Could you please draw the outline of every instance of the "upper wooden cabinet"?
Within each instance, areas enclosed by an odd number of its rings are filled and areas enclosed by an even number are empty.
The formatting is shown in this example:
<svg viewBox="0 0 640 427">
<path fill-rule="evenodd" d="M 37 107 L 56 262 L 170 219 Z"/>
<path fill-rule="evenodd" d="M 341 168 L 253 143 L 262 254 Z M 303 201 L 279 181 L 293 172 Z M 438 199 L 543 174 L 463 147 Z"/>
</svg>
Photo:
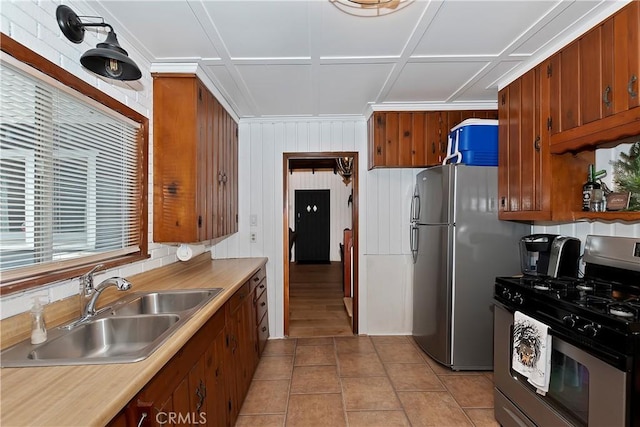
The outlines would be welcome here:
<svg viewBox="0 0 640 427">
<path fill-rule="evenodd" d="M 547 69 L 551 82 L 551 115 L 549 124 L 551 131 L 551 152 L 560 153 L 594 147 L 603 143 L 622 140 L 640 134 L 640 80 L 640 2 L 634 1 L 563 49 L 552 57 Z"/>
<path fill-rule="evenodd" d="M 552 220 L 573 220 L 575 212 L 581 209 L 581 187 L 586 178 L 588 164 L 595 162 L 593 151 L 578 154 L 550 155 L 550 131 L 548 127 L 550 87 L 550 79 L 546 72 L 550 61 L 546 61 L 519 78 L 499 92 L 499 157 L 498 180 L 499 218 L 503 220 L 547 221 Z"/>
<path fill-rule="evenodd" d="M 202 242 L 233 233 L 237 231 L 238 198 L 237 193 L 237 125 L 216 99 L 194 75 L 174 74 L 153 74 L 154 93 L 153 154 L 154 212 L 154 242 Z"/>
<path fill-rule="evenodd" d="M 440 164 L 446 155 L 448 133 L 451 128 L 468 118 L 497 118 L 497 110 L 466 110 L 459 111 L 374 112 L 368 121 L 369 169 L 381 167 L 398 167 L 402 168 L 425 167 Z"/>
</svg>

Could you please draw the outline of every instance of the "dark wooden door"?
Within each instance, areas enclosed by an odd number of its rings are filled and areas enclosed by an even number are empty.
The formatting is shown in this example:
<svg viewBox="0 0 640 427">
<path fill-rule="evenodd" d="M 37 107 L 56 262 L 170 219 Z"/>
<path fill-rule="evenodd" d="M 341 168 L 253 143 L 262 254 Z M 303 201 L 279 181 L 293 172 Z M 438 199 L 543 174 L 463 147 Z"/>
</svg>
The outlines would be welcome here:
<svg viewBox="0 0 640 427">
<path fill-rule="evenodd" d="M 295 256 L 296 262 L 324 263 L 330 261 L 329 255 L 330 247 L 330 190 L 295 190 L 295 215 L 296 231 L 297 235 L 295 245 Z"/>
</svg>

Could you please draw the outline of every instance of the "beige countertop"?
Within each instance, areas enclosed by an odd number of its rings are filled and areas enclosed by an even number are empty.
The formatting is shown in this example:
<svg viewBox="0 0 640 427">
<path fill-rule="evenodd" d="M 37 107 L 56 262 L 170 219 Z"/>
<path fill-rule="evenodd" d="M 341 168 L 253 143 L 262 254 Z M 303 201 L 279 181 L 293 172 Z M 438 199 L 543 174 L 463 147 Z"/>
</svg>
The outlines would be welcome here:
<svg viewBox="0 0 640 427">
<path fill-rule="evenodd" d="M 82 426 L 105 425 L 115 416 L 229 298 L 252 275 L 266 262 L 267 258 L 243 258 L 219 260 L 211 260 L 208 252 L 185 263 L 176 263 L 128 278 L 132 285 L 131 292 L 166 289 L 210 288 L 224 288 L 220 295 L 200 310 L 148 358 L 140 362 L 123 364 L 17 368 L 0 368 L 0 426 Z M 122 293 L 110 289 L 104 292 L 105 302 L 121 297 Z M 107 298 L 107 292 L 112 292 L 111 297 Z"/>
</svg>

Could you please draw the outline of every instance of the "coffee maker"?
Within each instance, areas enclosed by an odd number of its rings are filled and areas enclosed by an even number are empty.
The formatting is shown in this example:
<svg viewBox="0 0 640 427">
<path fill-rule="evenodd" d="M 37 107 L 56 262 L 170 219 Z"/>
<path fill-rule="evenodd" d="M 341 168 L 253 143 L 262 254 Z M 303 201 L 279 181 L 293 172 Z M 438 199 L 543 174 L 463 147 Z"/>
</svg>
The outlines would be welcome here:
<svg viewBox="0 0 640 427">
<path fill-rule="evenodd" d="M 550 234 L 533 234 L 522 237 L 520 241 L 521 268 L 523 274 L 530 275 L 556 277 L 569 277 L 576 278 L 578 274 L 578 263 L 580 256 L 580 240 L 572 237 Z"/>
</svg>

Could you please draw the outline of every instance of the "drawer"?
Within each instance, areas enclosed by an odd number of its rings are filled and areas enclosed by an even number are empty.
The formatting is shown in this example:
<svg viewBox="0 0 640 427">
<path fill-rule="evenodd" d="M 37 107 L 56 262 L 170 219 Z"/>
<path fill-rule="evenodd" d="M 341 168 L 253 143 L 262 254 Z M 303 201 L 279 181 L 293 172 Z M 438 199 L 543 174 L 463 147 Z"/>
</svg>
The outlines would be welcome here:
<svg viewBox="0 0 640 427">
<path fill-rule="evenodd" d="M 269 330 L 268 315 L 264 315 L 258 327 L 258 336 L 259 354 L 261 355 L 263 351 L 269 336 Z"/>
<path fill-rule="evenodd" d="M 266 278 L 260 282 L 255 288 L 255 294 L 258 298 L 260 295 L 260 294 L 266 290 L 267 282 Z"/>
<path fill-rule="evenodd" d="M 266 271 L 264 267 L 262 267 L 255 273 L 254 274 L 248 281 L 251 285 L 251 292 L 254 289 L 265 279 L 266 275 Z"/>
<path fill-rule="evenodd" d="M 235 312 L 241 305 L 245 299 L 250 293 L 250 283 L 245 281 L 245 284 L 240 287 L 233 295 L 228 302 L 231 313 Z"/>
<path fill-rule="evenodd" d="M 257 298 L 255 302 L 256 314 L 256 321 L 259 323 L 267 311 L 268 307 L 267 300 L 267 292 L 263 291 L 260 293 L 260 288 L 256 289 L 256 294 L 260 294 Z M 267 281 L 262 281 L 265 282 Z"/>
</svg>

